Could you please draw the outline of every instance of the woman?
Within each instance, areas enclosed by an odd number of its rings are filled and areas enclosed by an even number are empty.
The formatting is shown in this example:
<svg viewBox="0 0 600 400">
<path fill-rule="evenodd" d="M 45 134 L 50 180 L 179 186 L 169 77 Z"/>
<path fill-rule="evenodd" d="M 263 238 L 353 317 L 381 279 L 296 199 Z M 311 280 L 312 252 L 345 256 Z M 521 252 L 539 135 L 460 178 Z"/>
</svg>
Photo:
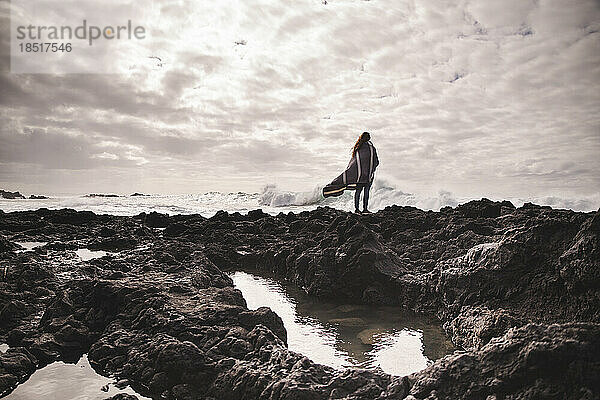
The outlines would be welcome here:
<svg viewBox="0 0 600 400">
<path fill-rule="evenodd" d="M 323 193 L 324 197 L 340 196 L 344 190 L 356 190 L 355 195 L 355 212 L 361 214 L 359 207 L 360 201 L 360 194 L 364 189 L 363 205 L 363 209 L 362 213 L 369 213 L 368 206 L 369 194 L 370 188 L 374 178 L 374 173 L 379 163 L 376 149 L 370 141 L 370 134 L 367 132 L 363 132 L 355 144 L 352 149 L 352 157 L 345 171 L 332 182 L 323 189 Z"/>
</svg>

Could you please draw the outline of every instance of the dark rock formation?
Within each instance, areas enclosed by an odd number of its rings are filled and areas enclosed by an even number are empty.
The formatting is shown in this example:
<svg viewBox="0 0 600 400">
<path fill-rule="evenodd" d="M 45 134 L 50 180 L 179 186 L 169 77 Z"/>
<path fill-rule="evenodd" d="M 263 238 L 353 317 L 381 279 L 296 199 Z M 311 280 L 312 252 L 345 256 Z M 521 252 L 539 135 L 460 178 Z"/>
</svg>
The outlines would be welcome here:
<svg viewBox="0 0 600 400">
<path fill-rule="evenodd" d="M 145 197 L 149 196 L 149 195 L 136 192 L 132 194 L 131 193 L 130 197 Z"/>
<path fill-rule="evenodd" d="M 0 254 L 3 253 L 19 248 L 19 246 L 15 244 L 12 243 L 4 237 L 5 236 L 0 235 Z"/>
<path fill-rule="evenodd" d="M 25 196 L 24 196 L 20 193 L 18 191 L 14 192 L 0 190 L 0 198 L 9 199 L 25 199 Z"/>
<path fill-rule="evenodd" d="M 100 194 L 93 193 L 83 196 L 86 197 L 93 198 L 97 197 L 104 198 L 112 198 L 121 197 L 121 196 L 114 194 Z"/>
<path fill-rule="evenodd" d="M 19 382 L 26 378 L 34 372 L 36 368 L 36 359 L 30 352 L 23 348 L 10 348 L 4 353 L 0 354 L 0 396 L 7 392 Z"/>
<path fill-rule="evenodd" d="M 475 352 L 459 352 L 439 360 L 432 366 L 409 377 L 411 383 L 410 394 L 416 398 L 426 398 L 435 392 L 436 398 L 507 398 L 595 399 L 600 392 L 600 363 L 598 357 L 600 353 L 600 324 L 573 323 L 548 325 L 529 324 L 520 328 L 511 329 L 503 336 L 492 339 L 484 346 Z"/>
<path fill-rule="evenodd" d="M 29 199 L 49 199 L 49 197 L 42 195 L 30 195 Z"/>
<path fill-rule="evenodd" d="M 175 216 L 153 213 L 124 218 L 70 210 L 0 213 L 0 261 L 8 272 L 0 277 L 0 342 L 5 340 L 12 348 L 0 357 L 0 392 L 6 392 L 37 368 L 56 360 L 75 360 L 85 352 L 96 371 L 127 379 L 139 393 L 159 399 L 255 399 L 297 399 L 574 398 L 599 398 L 600 336 L 599 259 L 600 213 L 579 213 L 528 204 L 518 209 L 508 202 L 497 203 L 485 199 L 431 213 L 410 207 L 389 207 L 375 214 L 359 216 L 327 208 L 296 214 L 267 215 L 259 210 L 244 214 L 219 212 L 209 219 L 198 215 Z M 368 303 L 387 304 L 436 315 L 455 344 L 465 349 L 439 360 L 427 369 L 407 377 L 393 377 L 380 371 L 351 369 L 339 372 L 286 349 L 287 334 L 280 318 L 267 307 L 251 311 L 224 271 L 236 269 L 269 271 L 315 295 Z M 83 247 L 119 252 L 87 262 L 73 262 L 72 249 Z M 45 241 L 49 244 L 30 252 L 17 253 L 14 240 Z"/>
<path fill-rule="evenodd" d="M 127 394 L 125 393 L 118 393 L 120 394 L 116 394 L 116 395 L 106 399 L 104 400 L 138 400 L 138 398 L 136 396 Z"/>
</svg>

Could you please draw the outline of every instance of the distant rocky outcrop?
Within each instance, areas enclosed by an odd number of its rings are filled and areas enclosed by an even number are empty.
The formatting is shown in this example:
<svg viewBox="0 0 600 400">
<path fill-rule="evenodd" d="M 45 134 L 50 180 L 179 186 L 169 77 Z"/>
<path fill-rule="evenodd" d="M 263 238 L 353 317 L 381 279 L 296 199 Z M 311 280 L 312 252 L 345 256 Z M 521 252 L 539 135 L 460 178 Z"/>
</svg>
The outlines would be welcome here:
<svg viewBox="0 0 600 400">
<path fill-rule="evenodd" d="M 30 195 L 29 199 L 49 199 L 49 197 L 42 195 Z"/>
<path fill-rule="evenodd" d="M 112 198 L 123 197 L 115 194 L 100 194 L 92 193 L 84 196 L 84 197 L 93 198 Z"/>
<path fill-rule="evenodd" d="M 0 261 L 9 273 L 0 277 L 0 340 L 12 347 L 0 355 L 0 393 L 7 392 L 38 368 L 56 360 L 73 361 L 85 352 L 97 372 L 129 380 L 140 394 L 154 398 L 175 399 L 515 399 L 528 398 L 595 399 L 600 397 L 600 212 L 582 213 L 528 204 L 518 209 L 509 203 L 480 200 L 437 212 L 394 206 L 370 215 L 357 215 L 329 208 L 271 216 L 257 209 L 246 214 L 219 212 L 210 218 L 194 215 L 141 214 L 130 218 L 69 210 L 43 210 L 0 214 Z M 378 370 L 350 369 L 339 371 L 316 363 L 287 349 L 287 333 L 280 318 L 268 308 L 251 310 L 224 270 L 268 271 L 316 296 L 373 304 L 386 304 L 438 316 L 451 340 L 462 349 L 407 377 L 391 376 Z M 120 252 L 83 263 L 56 261 L 61 250 L 83 246 Z M 17 252 L 13 242 L 22 240 L 51 242 L 32 252 Z"/>
<path fill-rule="evenodd" d="M 146 197 L 151 195 L 146 194 L 144 194 L 136 192 L 132 194 L 131 193 L 130 197 Z"/>
<path fill-rule="evenodd" d="M 25 195 L 24 197 L 20 192 L 16 191 L 17 192 L 12 192 L 8 191 L 0 190 L 0 198 L 9 199 L 25 199 Z"/>
</svg>

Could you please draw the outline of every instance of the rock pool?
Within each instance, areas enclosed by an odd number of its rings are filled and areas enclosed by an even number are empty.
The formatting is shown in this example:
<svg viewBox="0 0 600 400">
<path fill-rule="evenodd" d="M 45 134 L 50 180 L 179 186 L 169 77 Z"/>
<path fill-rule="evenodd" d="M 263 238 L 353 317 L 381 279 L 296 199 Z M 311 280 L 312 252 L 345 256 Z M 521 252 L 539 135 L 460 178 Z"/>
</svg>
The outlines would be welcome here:
<svg viewBox="0 0 600 400">
<path fill-rule="evenodd" d="M 380 367 L 386 372 L 395 375 L 406 375 L 423 369 L 439 358 L 452 352 L 454 348 L 435 319 L 401 311 L 398 307 L 344 304 L 321 300 L 305 293 L 294 286 L 283 284 L 269 277 L 263 277 L 243 272 L 236 272 L 230 275 L 234 282 L 235 287 L 241 291 L 250 309 L 256 309 L 263 306 L 269 307 L 281 317 L 287 331 L 289 349 L 305 355 L 315 362 L 338 368 L 355 366 L 371 368 Z"/>
</svg>

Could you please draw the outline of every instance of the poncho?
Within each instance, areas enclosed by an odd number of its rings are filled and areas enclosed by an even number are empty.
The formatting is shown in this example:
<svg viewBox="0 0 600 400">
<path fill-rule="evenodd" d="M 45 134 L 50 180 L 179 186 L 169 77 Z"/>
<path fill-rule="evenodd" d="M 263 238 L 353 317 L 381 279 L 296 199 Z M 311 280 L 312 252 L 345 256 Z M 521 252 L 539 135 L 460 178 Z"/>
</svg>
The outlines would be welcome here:
<svg viewBox="0 0 600 400">
<path fill-rule="evenodd" d="M 362 144 L 351 160 L 344 172 L 323 188 L 323 193 L 324 197 L 340 196 L 346 190 L 354 190 L 363 185 L 363 186 L 373 181 L 375 170 L 379 163 L 376 150 L 372 143 L 369 141 Z"/>
</svg>

